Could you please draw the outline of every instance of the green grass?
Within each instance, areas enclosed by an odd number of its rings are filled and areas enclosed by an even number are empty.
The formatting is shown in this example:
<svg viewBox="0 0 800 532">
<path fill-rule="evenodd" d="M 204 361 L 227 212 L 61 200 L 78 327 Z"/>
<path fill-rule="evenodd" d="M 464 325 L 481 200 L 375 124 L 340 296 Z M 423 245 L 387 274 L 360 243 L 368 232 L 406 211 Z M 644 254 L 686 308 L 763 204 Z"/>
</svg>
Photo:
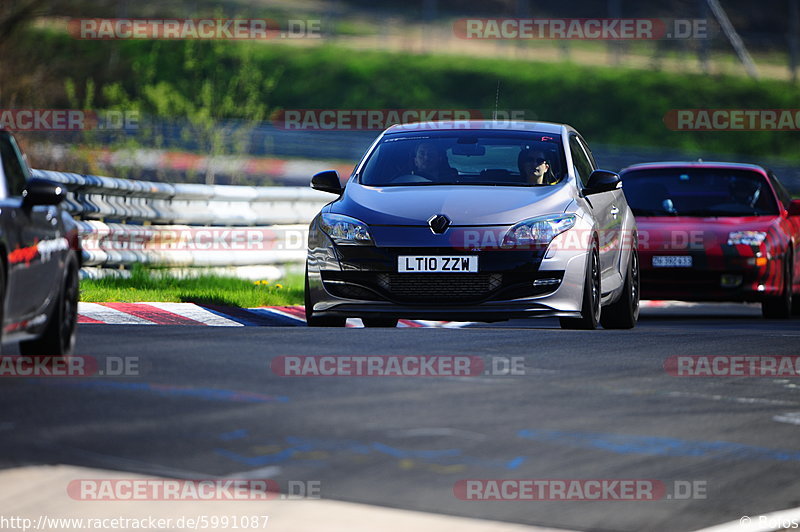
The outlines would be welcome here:
<svg viewBox="0 0 800 532">
<path fill-rule="evenodd" d="M 91 78 L 97 88 L 96 108 L 113 103 L 101 88 L 117 80 L 133 103 L 142 103 L 143 114 L 149 113 L 144 92 L 145 84 L 173 87 L 175 99 L 191 99 L 197 92 L 197 79 L 210 79 L 246 64 L 260 72 L 275 73 L 274 86 L 259 98 L 271 109 L 475 109 L 488 113 L 495 105 L 498 83 L 500 87 L 499 108 L 524 112 L 525 118 L 569 123 L 583 133 L 591 145 L 596 143 L 680 149 L 699 156 L 709 153 L 730 153 L 754 157 L 782 157 L 800 161 L 800 131 L 694 131 L 671 131 L 664 123 L 665 114 L 674 109 L 795 109 L 800 98 L 800 86 L 785 81 L 717 75 L 685 74 L 620 67 L 590 66 L 568 63 L 537 63 L 529 60 L 400 53 L 371 50 L 354 51 L 344 47 L 329 45 L 305 47 L 261 43 L 166 41 L 79 41 L 53 31 L 28 30 L 15 39 L 11 55 L 33 64 L 46 64 L 54 79 L 72 78 L 80 89 Z M 69 106 L 60 87 L 50 87 L 53 94 L 46 106 Z M 35 107 L 29 90 L 4 96 Z M 235 112 L 231 118 L 247 118 L 244 105 Z M 171 100 L 162 102 L 163 111 L 174 108 Z M 198 66 L 195 58 L 216 58 Z"/>
<path fill-rule="evenodd" d="M 88 302 L 189 302 L 201 304 L 214 304 L 247 308 L 278 305 L 291 305 L 302 304 L 303 300 L 304 280 L 301 274 L 289 275 L 279 281 L 250 281 L 237 278 L 206 274 L 190 278 L 178 278 L 163 272 L 135 267 L 130 278 L 106 278 L 81 281 L 81 301 Z"/>
</svg>

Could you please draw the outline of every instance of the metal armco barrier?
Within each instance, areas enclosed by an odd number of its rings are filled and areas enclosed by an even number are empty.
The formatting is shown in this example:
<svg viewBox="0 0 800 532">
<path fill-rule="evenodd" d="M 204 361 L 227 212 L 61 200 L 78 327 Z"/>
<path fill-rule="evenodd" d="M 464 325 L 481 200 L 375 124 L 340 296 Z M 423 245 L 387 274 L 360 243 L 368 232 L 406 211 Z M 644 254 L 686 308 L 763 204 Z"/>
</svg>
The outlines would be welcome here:
<svg viewBox="0 0 800 532">
<path fill-rule="evenodd" d="M 214 267 L 283 264 L 301 262 L 306 258 L 307 225 L 280 225 L 265 227 L 237 226 L 133 225 L 92 221 L 79 221 L 83 252 L 83 262 L 85 266 L 130 265 L 137 263 L 173 267 Z"/>
<path fill-rule="evenodd" d="M 320 208 L 332 199 L 331 195 L 303 187 L 261 187 L 159 183 L 40 170 L 33 170 L 34 176 L 64 184 L 68 191 L 65 209 L 78 219 L 84 248 L 83 259 L 86 266 L 118 267 L 139 263 L 163 266 L 188 266 L 211 267 L 298 263 L 304 261 L 307 225 Z"/>
</svg>

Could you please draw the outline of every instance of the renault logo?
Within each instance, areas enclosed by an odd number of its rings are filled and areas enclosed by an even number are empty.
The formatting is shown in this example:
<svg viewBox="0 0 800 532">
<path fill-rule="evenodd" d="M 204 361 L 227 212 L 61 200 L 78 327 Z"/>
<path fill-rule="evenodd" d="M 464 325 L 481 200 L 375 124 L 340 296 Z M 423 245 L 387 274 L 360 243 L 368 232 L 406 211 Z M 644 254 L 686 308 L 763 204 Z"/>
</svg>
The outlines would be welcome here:
<svg viewBox="0 0 800 532">
<path fill-rule="evenodd" d="M 432 217 L 427 221 L 432 231 L 437 234 L 441 234 L 445 232 L 451 223 L 450 219 L 446 215 L 439 214 Z"/>
</svg>

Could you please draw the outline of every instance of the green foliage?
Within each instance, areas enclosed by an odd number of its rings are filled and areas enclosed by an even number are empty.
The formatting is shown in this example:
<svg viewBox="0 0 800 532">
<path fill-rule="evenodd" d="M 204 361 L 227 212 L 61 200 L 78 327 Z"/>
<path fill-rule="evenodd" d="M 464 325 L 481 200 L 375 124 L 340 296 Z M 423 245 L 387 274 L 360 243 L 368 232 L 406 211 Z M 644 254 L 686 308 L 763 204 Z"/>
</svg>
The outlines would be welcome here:
<svg viewBox="0 0 800 532">
<path fill-rule="evenodd" d="M 280 76 L 280 71 L 262 71 L 255 62 L 255 50 L 252 45 L 236 46 L 220 41 L 189 41 L 175 42 L 152 41 L 148 51 L 131 57 L 132 72 L 138 82 L 129 97 L 121 82 L 110 83 L 103 91 L 108 103 L 129 105 L 133 103 L 142 116 L 154 119 L 165 118 L 178 118 L 185 121 L 181 134 L 185 141 L 196 144 L 198 150 L 211 156 L 246 151 L 250 130 L 266 118 L 269 110 L 268 97 Z M 215 182 L 210 167 L 205 179 L 208 184 Z M 245 119 L 233 123 L 225 122 L 232 118 Z"/>
<path fill-rule="evenodd" d="M 568 123 L 579 129 L 592 143 L 668 147 L 703 152 L 727 152 L 745 155 L 797 157 L 796 148 L 800 132 L 673 132 L 664 123 L 664 116 L 672 109 L 795 109 L 800 98 L 800 88 L 787 82 L 695 75 L 677 75 L 655 71 L 580 66 L 567 63 L 541 63 L 456 57 L 407 55 L 373 52 L 347 55 L 334 48 L 322 48 L 309 51 L 273 47 L 263 53 L 265 63 L 284 67 L 284 79 L 273 95 L 275 103 L 287 108 L 397 108 L 482 109 L 488 113 L 493 107 L 498 80 L 501 86 L 499 109 L 524 111 L 525 118 Z"/>
<path fill-rule="evenodd" d="M 262 306 L 302 304 L 303 299 L 304 277 L 296 273 L 278 281 L 259 281 L 255 282 L 232 277 L 204 274 L 194 277 L 179 278 L 166 272 L 136 266 L 128 278 L 108 277 L 93 280 L 89 279 L 81 280 L 81 301 L 90 302 L 184 302 L 220 304 L 245 308 L 253 308 Z"/>
<path fill-rule="evenodd" d="M 244 119 L 249 125 L 266 118 L 273 109 L 477 109 L 490 113 L 494 107 L 497 84 L 501 86 L 499 109 L 524 111 L 525 118 L 568 123 L 580 130 L 591 143 L 650 146 L 699 152 L 728 152 L 742 155 L 797 158 L 798 132 L 675 132 L 666 127 L 663 117 L 672 109 L 795 109 L 800 98 L 800 87 L 787 82 L 689 74 L 681 75 L 651 70 L 583 66 L 570 63 L 539 63 L 530 61 L 354 50 L 327 45 L 311 47 L 252 42 L 146 41 L 96 42 L 90 47 L 70 41 L 70 37 L 48 34 L 43 39 L 57 56 L 52 62 L 74 61 L 75 86 L 88 88 L 91 78 L 100 89 L 96 103 L 101 106 L 135 106 L 146 115 L 187 119 L 189 126 L 184 133 L 195 140 L 199 149 L 213 154 L 229 148 L 240 129 L 225 123 L 225 119 Z M 113 69 L 96 68 L 88 74 L 87 66 L 110 64 L 115 57 Z M 64 58 L 65 51 L 80 48 L 82 55 Z"/>
</svg>

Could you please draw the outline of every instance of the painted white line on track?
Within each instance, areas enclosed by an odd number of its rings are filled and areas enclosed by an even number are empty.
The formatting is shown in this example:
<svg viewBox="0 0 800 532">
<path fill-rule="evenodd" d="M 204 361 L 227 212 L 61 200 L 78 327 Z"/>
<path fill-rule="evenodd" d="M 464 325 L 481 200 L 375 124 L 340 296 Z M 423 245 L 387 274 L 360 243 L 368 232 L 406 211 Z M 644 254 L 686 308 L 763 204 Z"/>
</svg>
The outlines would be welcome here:
<svg viewBox="0 0 800 532">
<path fill-rule="evenodd" d="M 78 302 L 78 314 L 86 317 L 95 320 L 108 324 L 126 324 L 157 325 L 153 322 L 97 303 Z"/>
<path fill-rule="evenodd" d="M 240 327 L 245 325 L 240 323 L 226 318 L 205 309 L 193 303 L 182 303 L 166 302 L 162 303 L 152 302 L 146 304 L 205 324 L 209 326 L 236 326 Z"/>
<path fill-rule="evenodd" d="M 151 480 L 148 475 L 135 474 L 129 470 L 101 469 L 61 465 L 51 466 L 37 465 L 0 470 L 0 505 L 5 513 L 35 522 L 43 514 L 56 518 L 97 519 L 120 515 L 142 516 L 146 515 L 156 519 L 177 519 L 185 515 L 227 516 L 254 514 L 254 503 L 261 514 L 268 514 L 268 529 L 289 532 L 323 531 L 328 532 L 404 532 L 416 530 L 430 532 L 569 532 L 565 530 L 399 509 L 325 499 L 286 500 L 274 499 L 262 504 L 255 503 L 251 500 L 237 501 L 219 500 L 212 503 L 202 500 L 189 500 L 177 502 L 122 500 L 110 500 L 99 503 L 76 503 L 63 487 L 76 479 L 96 479 L 121 480 L 140 479 Z M 193 478 L 213 478 L 206 475 Z M 182 478 L 171 475 L 167 478 Z"/>
<path fill-rule="evenodd" d="M 225 479 L 270 479 L 280 475 L 282 471 L 281 467 L 275 466 L 269 466 L 256 469 L 234 473 L 233 473 L 220 478 Z"/>
<path fill-rule="evenodd" d="M 784 414 L 773 416 L 772 420 L 776 422 L 798 425 L 800 425 L 800 412 L 790 412 Z"/>
<path fill-rule="evenodd" d="M 676 391 L 663 394 L 669 397 L 700 399 L 705 399 L 715 401 L 723 401 L 747 404 L 757 404 L 779 406 L 793 406 L 800 405 L 800 402 L 796 401 L 779 400 L 760 398 L 737 397 L 733 396 L 716 395 Z"/>
</svg>

